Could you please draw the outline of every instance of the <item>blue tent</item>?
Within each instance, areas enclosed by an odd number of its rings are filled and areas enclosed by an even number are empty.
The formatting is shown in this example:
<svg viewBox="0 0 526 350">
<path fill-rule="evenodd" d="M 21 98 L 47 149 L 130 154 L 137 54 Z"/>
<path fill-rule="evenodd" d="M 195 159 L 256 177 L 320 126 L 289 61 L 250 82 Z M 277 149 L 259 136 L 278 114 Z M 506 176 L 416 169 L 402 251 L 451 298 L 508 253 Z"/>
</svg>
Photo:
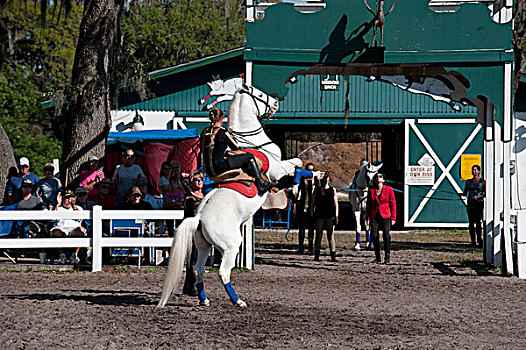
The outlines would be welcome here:
<svg viewBox="0 0 526 350">
<path fill-rule="evenodd" d="M 199 136 L 197 129 L 193 128 L 191 129 L 187 129 L 173 130 L 169 129 L 163 130 L 146 130 L 140 131 L 118 132 L 110 132 L 107 141 L 107 145 L 111 145 L 117 142 L 128 143 L 134 143 L 139 141 L 148 140 L 172 140 L 192 138 Z"/>
</svg>

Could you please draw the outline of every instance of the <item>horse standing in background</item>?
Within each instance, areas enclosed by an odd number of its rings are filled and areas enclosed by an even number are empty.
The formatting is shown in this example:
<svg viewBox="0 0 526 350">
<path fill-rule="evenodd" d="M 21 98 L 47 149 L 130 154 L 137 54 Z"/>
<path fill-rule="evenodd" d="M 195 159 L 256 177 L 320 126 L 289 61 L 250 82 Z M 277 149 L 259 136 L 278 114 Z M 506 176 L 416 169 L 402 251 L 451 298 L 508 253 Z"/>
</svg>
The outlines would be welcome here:
<svg viewBox="0 0 526 350">
<path fill-rule="evenodd" d="M 374 163 L 370 163 L 363 158 L 360 163 L 360 168 L 357 172 L 350 188 L 349 199 L 356 221 L 356 239 L 355 250 L 361 250 L 360 243 L 361 222 L 363 220 L 366 231 L 366 245 L 367 249 L 372 249 L 372 243 L 370 239 L 368 222 L 365 220 L 366 208 L 366 204 L 368 188 L 372 181 L 372 179 L 382 166 L 381 160 Z"/>
<path fill-rule="evenodd" d="M 177 230 L 170 256 L 170 261 L 162 294 L 158 307 L 163 307 L 174 290 L 181 290 L 183 269 L 186 258 L 190 256 L 193 241 L 198 251 L 198 256 L 196 266 L 196 284 L 200 305 L 208 306 L 210 302 L 206 295 L 203 281 L 205 264 L 212 246 L 216 247 L 224 255 L 218 273 L 230 299 L 234 305 L 241 307 L 247 307 L 246 303 L 238 297 L 230 281 L 231 270 L 235 265 L 235 260 L 243 239 L 240 227 L 247 220 L 261 207 L 268 194 L 249 197 L 229 188 L 220 187 L 214 189 L 205 196 L 198 208 L 195 217 L 185 218 Z M 260 121 L 263 115 L 275 112 L 278 107 L 278 101 L 255 88 L 243 84 L 238 91 L 229 107 L 228 114 L 228 129 L 239 141 L 239 146 L 245 146 L 259 151 L 267 157 L 269 165 L 268 176 L 271 180 L 276 180 L 285 175 L 293 175 L 296 167 L 302 164 L 300 159 L 281 160 L 281 150 L 266 135 L 261 125 Z"/>
</svg>

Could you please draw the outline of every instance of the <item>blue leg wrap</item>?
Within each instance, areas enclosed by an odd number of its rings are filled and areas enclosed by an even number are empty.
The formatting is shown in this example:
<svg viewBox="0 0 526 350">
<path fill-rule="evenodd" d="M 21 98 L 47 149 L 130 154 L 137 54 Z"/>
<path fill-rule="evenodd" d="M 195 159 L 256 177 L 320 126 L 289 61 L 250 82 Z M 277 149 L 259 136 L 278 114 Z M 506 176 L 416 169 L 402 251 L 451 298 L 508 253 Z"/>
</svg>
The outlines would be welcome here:
<svg viewBox="0 0 526 350">
<path fill-rule="evenodd" d="M 356 232 L 356 243 L 360 243 L 360 232 Z"/>
<path fill-rule="evenodd" d="M 224 285 L 225 289 L 231 300 L 235 305 L 237 303 L 239 299 L 233 287 L 229 281 L 228 283 Z"/>
<path fill-rule="evenodd" d="M 370 232 L 367 228 L 366 232 L 366 236 L 367 242 L 370 242 Z"/>
<path fill-rule="evenodd" d="M 206 296 L 204 288 L 204 283 L 202 282 L 198 283 L 196 283 L 196 287 L 198 292 L 198 297 L 200 302 L 203 302 L 207 299 Z"/>
</svg>

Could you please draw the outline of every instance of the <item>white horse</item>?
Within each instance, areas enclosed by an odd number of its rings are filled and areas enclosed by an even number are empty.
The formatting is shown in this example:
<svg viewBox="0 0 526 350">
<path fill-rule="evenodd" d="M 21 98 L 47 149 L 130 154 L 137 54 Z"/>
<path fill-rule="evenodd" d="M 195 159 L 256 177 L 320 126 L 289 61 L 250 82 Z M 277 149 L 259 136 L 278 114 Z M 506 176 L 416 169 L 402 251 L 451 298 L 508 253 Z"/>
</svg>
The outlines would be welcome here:
<svg viewBox="0 0 526 350">
<path fill-rule="evenodd" d="M 369 227 L 365 217 L 367 193 L 369 185 L 370 185 L 374 176 L 384 164 L 376 162 L 372 164 L 363 159 L 360 164 L 360 168 L 356 175 L 350 188 L 349 199 L 352 209 L 356 219 L 356 239 L 355 250 L 360 250 L 360 243 L 361 221 L 363 219 L 365 224 L 366 234 L 366 248 L 372 248 L 369 233 Z"/>
<path fill-rule="evenodd" d="M 218 98 L 211 103 L 204 106 L 203 110 L 209 110 L 213 108 L 217 103 L 225 101 L 229 101 L 233 99 L 237 91 L 240 90 L 243 83 L 243 78 L 234 78 L 224 81 L 219 78 L 219 76 L 213 76 L 212 82 L 206 84 L 212 89 L 209 94 L 204 98 L 199 100 L 198 103 L 199 105 L 204 104 L 209 97 L 214 96 L 218 96 Z"/>
<path fill-rule="evenodd" d="M 185 261 L 190 255 L 193 240 L 198 251 L 198 256 L 196 266 L 196 284 L 200 305 L 208 306 L 210 302 L 205 293 L 203 279 L 206 260 L 212 245 L 220 250 L 223 255 L 222 261 L 218 272 L 227 293 L 234 305 L 241 307 L 247 307 L 246 303 L 238 297 L 230 281 L 231 270 L 235 264 L 235 260 L 242 242 L 241 225 L 253 215 L 262 205 L 266 198 L 267 194 L 259 195 L 249 198 L 235 191 L 225 188 L 216 188 L 206 195 L 197 210 L 195 217 L 187 218 L 182 222 L 177 231 L 170 256 L 170 261 L 162 294 L 158 307 L 163 307 L 174 290 L 180 290 L 182 286 L 182 274 Z M 270 164 L 268 175 L 271 180 L 278 180 L 280 176 L 288 174 L 292 175 L 296 165 L 301 165 L 301 160 L 297 159 L 281 162 L 279 148 L 272 144 L 262 129 L 258 120 L 263 114 L 273 111 L 278 108 L 278 102 L 255 88 L 243 85 L 231 104 L 228 111 L 228 128 L 236 133 L 247 133 L 242 138 L 245 145 L 258 149 L 269 158 Z"/>
</svg>

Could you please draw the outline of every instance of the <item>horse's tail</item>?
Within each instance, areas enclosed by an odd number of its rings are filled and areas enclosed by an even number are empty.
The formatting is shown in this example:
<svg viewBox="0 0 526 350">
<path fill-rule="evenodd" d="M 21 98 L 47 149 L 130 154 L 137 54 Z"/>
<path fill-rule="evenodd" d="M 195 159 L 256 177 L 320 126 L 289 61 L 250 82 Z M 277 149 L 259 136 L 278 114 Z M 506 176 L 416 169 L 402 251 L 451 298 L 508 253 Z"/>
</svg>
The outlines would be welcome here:
<svg viewBox="0 0 526 350">
<path fill-rule="evenodd" d="M 169 264 L 163 289 L 160 301 L 156 308 L 159 308 L 165 306 L 174 289 L 181 287 L 183 267 L 187 257 L 191 254 L 193 236 L 199 225 L 200 220 L 200 216 L 196 215 L 195 217 L 190 217 L 185 219 L 178 228 L 171 251 Z"/>
</svg>

